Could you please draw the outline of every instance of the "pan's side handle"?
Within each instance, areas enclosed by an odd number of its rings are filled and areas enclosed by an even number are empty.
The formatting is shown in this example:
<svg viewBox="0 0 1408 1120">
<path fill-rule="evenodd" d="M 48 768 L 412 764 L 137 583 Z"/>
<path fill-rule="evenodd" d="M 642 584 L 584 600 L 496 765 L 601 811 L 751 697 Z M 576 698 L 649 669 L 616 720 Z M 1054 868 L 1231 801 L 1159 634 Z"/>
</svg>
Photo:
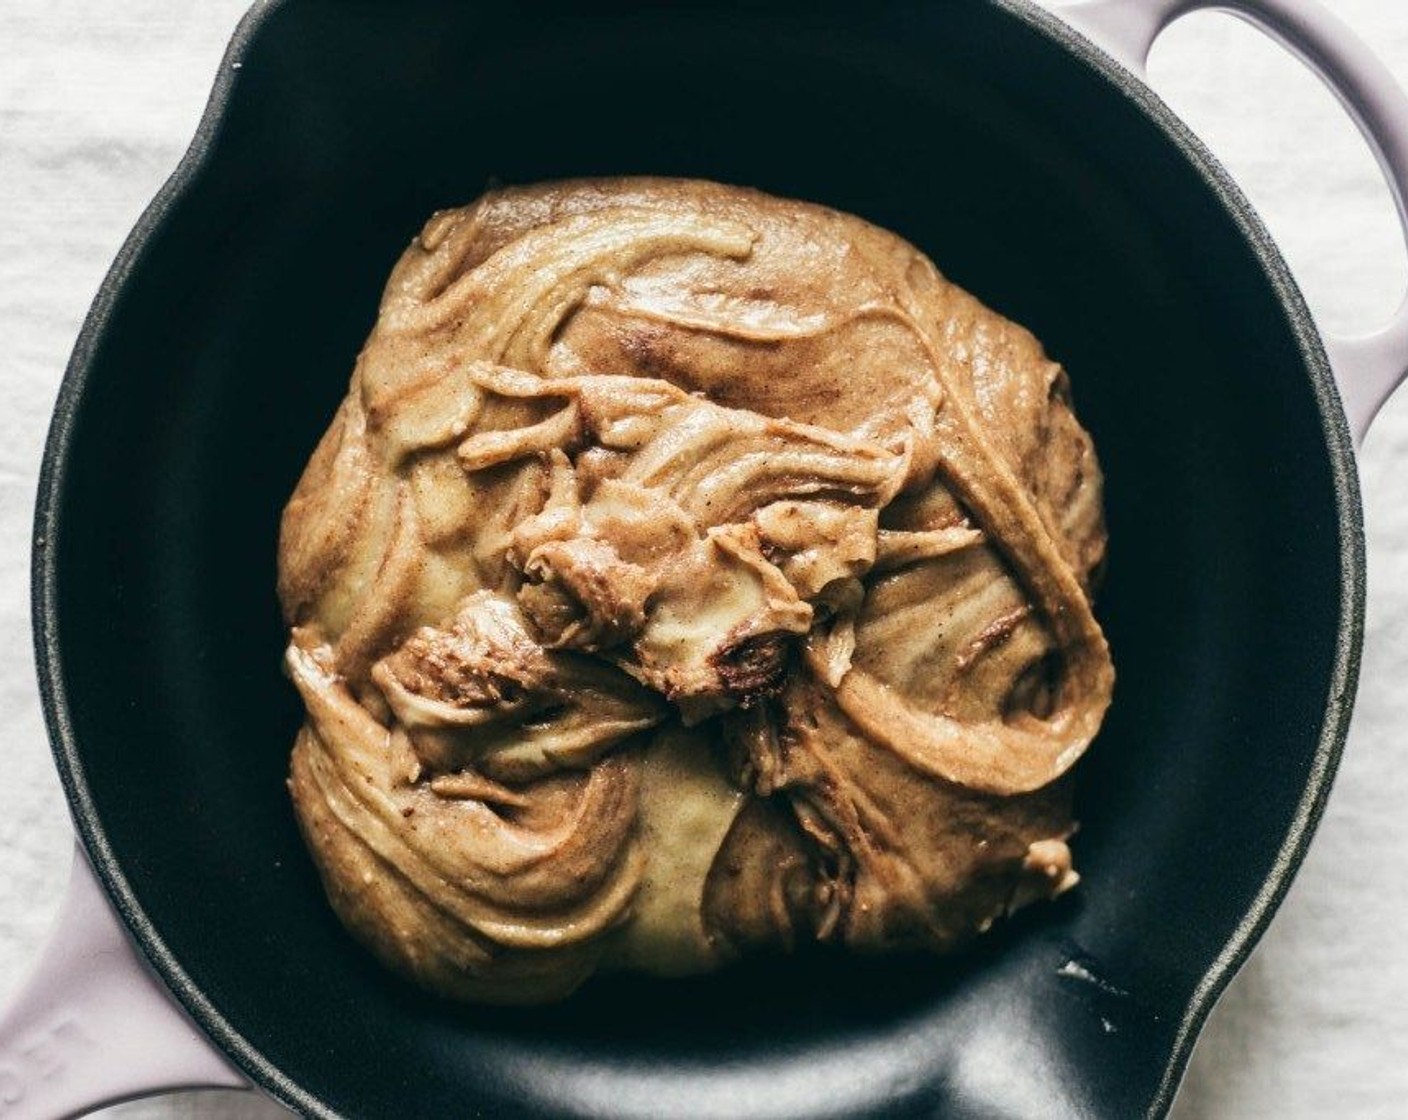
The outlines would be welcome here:
<svg viewBox="0 0 1408 1120">
<path fill-rule="evenodd" d="M 1165 27 L 1181 15 L 1200 9 L 1223 10 L 1245 19 L 1301 58 L 1328 86 L 1355 121 L 1373 151 L 1389 183 L 1403 228 L 1408 239 L 1408 98 L 1380 59 L 1340 20 L 1314 0 L 1085 0 L 1056 9 L 1059 16 L 1142 78 L 1151 46 Z M 1385 327 L 1361 337 L 1326 336 L 1326 347 L 1355 440 L 1361 442 L 1377 411 L 1408 374 L 1408 302 L 1406 298 Z"/>
<path fill-rule="evenodd" d="M 212 1087 L 249 1088 L 248 1083 L 212 1046 L 173 1001 L 130 942 L 80 849 L 76 849 L 67 893 L 55 927 L 35 969 L 0 1018 L 0 1120 L 61 1120 L 122 1100 L 175 1089 Z"/>
</svg>

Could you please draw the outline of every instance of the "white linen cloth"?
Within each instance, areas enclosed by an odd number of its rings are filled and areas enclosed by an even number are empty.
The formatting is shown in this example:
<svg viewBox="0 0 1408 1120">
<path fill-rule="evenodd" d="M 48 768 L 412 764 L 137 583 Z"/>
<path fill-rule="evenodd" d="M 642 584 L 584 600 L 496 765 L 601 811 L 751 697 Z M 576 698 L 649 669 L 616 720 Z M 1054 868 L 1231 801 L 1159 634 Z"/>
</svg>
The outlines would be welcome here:
<svg viewBox="0 0 1408 1120">
<path fill-rule="evenodd" d="M 52 401 L 82 317 L 123 238 L 181 155 L 197 123 L 222 50 L 247 0 L 0 0 L 0 707 L 7 728 L 0 796 L 0 1004 L 21 980 L 55 916 L 70 857 L 69 825 L 42 728 L 30 647 L 28 593 L 29 539 L 38 465 Z M 1408 882 L 1397 861 L 1408 848 L 1408 401 L 1406 390 L 1381 415 L 1360 457 L 1368 527 L 1369 609 L 1361 688 L 1344 765 L 1314 849 L 1269 934 L 1222 1001 L 1199 1045 L 1175 1109 L 1176 1120 L 1399 1118 L 1408 1104 Z M 1345 120 L 1295 63 L 1228 17 L 1194 16 L 1171 29 L 1154 53 L 1153 83 L 1221 155 L 1264 213 L 1324 326 L 1369 328 L 1385 318 L 1401 293 L 1408 266 L 1383 184 Z M 1408 87 L 1408 6 L 1400 0 L 1324 0 L 1367 39 Z M 104 1115 L 131 1117 L 277 1117 L 281 1109 L 255 1094 L 205 1093 L 127 1104 Z"/>
</svg>

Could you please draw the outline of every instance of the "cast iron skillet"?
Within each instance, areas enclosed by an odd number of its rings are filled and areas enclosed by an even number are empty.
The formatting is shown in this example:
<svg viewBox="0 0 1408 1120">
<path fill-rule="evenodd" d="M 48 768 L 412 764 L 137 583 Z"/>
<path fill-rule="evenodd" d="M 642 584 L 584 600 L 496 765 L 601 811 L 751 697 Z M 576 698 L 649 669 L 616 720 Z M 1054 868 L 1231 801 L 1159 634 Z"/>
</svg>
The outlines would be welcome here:
<svg viewBox="0 0 1408 1120">
<path fill-rule="evenodd" d="M 63 386 L 40 485 L 34 575 L 41 683 L 57 760 L 89 858 L 142 949 L 196 1021 L 253 1080 L 287 1104 L 317 1116 L 1128 1116 L 1165 1110 L 1207 1009 L 1268 920 L 1309 840 L 1345 735 L 1361 637 L 1363 546 L 1350 437 L 1321 345 L 1292 281 L 1249 207 L 1206 153 L 1139 82 L 1058 22 L 1020 0 L 874 5 L 596 5 L 288 1 L 260 6 L 239 30 L 192 154 L 136 230 L 90 315 Z M 300 707 L 278 668 L 284 635 L 273 590 L 278 513 L 344 388 L 388 269 L 426 215 L 495 183 L 622 172 L 701 176 L 830 204 L 895 230 L 928 252 L 949 276 L 1034 331 L 1066 366 L 1106 468 L 1111 563 L 1098 605 L 1120 673 L 1115 705 L 1081 771 L 1077 852 L 1086 885 L 1062 903 L 1022 917 L 961 959 L 759 963 L 696 982 L 599 979 L 562 1007 L 523 1013 L 444 1006 L 387 977 L 337 926 L 297 834 L 282 781 Z"/>
</svg>

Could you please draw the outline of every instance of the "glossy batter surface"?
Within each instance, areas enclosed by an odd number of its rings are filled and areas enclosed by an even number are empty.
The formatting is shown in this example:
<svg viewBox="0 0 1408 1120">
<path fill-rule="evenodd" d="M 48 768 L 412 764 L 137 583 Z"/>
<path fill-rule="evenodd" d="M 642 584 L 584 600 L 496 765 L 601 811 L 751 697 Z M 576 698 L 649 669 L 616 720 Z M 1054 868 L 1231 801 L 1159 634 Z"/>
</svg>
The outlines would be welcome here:
<svg viewBox="0 0 1408 1120">
<path fill-rule="evenodd" d="M 833 940 L 864 951 L 954 947 L 1021 905 L 1071 887 L 1069 770 L 1101 725 L 1114 675 L 1089 594 L 1105 548 L 1096 455 L 1071 410 L 1067 378 L 1031 335 L 946 281 L 914 247 L 854 216 L 705 182 L 625 178 L 506 189 L 433 217 L 394 269 L 347 395 L 283 515 L 279 591 L 292 632 L 286 665 L 307 706 L 289 781 L 300 822 L 334 907 L 350 930 L 392 967 L 453 998 L 514 1003 L 561 999 L 599 966 L 679 974 L 712 968 L 746 951 Z"/>
</svg>

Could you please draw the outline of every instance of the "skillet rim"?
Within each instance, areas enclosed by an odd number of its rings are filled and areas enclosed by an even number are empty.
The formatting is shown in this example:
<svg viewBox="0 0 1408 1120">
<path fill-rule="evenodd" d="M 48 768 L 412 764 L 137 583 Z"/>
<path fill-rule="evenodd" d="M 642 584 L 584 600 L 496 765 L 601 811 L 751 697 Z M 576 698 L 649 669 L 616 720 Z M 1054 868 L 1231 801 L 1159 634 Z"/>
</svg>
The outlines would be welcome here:
<svg viewBox="0 0 1408 1120">
<path fill-rule="evenodd" d="M 1321 336 L 1288 266 L 1248 199 L 1206 146 L 1145 82 L 1059 18 L 1029 0 L 980 0 L 1053 41 L 1131 102 L 1165 134 L 1233 219 L 1283 310 L 1312 387 L 1334 485 L 1341 575 L 1339 618 L 1325 714 L 1306 785 L 1260 890 L 1191 993 L 1147 1116 L 1166 1115 L 1202 1028 L 1215 1003 L 1254 948 L 1287 893 L 1322 816 L 1345 745 L 1357 685 L 1364 628 L 1366 572 L 1363 515 L 1353 441 Z M 237 1032 L 186 973 L 140 905 L 122 870 L 94 805 L 70 717 L 57 618 L 59 591 L 55 540 L 62 528 L 60 513 L 75 424 L 96 355 L 117 298 L 175 204 L 195 183 L 217 143 L 245 56 L 268 18 L 293 0 L 258 0 L 239 22 L 226 49 L 199 124 L 187 150 L 125 240 L 86 315 L 59 388 L 39 474 L 33 532 L 31 610 L 37 674 L 48 738 L 79 840 L 108 897 L 149 963 L 194 1021 L 253 1082 L 288 1107 L 313 1117 L 341 1120 L 340 1114 L 280 1071 L 252 1042 Z"/>
</svg>

